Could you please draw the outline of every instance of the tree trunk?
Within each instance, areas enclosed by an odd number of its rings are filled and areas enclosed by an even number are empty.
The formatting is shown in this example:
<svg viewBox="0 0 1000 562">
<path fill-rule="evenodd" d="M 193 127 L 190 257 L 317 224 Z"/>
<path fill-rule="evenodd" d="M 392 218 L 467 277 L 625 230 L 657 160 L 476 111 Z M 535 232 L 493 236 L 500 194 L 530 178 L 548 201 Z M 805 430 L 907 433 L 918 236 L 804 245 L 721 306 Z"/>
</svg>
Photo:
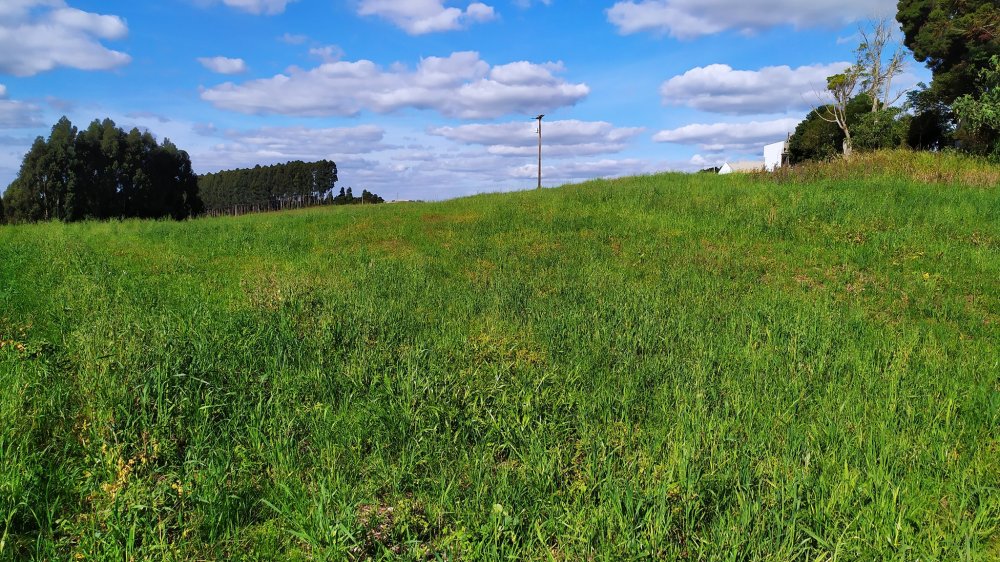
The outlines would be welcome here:
<svg viewBox="0 0 1000 562">
<path fill-rule="evenodd" d="M 847 133 L 843 142 L 843 154 L 846 159 L 851 157 L 853 152 L 852 145 L 852 141 L 849 133 Z"/>
</svg>

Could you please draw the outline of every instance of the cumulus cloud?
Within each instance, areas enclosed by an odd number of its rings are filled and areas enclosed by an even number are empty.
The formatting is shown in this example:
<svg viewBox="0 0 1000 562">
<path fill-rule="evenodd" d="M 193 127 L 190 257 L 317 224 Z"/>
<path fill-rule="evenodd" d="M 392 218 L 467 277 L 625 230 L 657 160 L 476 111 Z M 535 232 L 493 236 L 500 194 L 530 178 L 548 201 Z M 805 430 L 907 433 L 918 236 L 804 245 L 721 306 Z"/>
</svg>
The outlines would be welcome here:
<svg viewBox="0 0 1000 562">
<path fill-rule="evenodd" d="M 703 111 L 737 115 L 784 113 L 794 110 L 807 110 L 821 103 L 827 103 L 826 82 L 827 77 L 844 71 L 850 64 L 841 62 L 797 67 L 781 66 L 766 67 L 759 70 L 736 70 L 726 64 L 716 64 L 692 69 L 663 83 L 660 90 L 664 105 L 682 105 Z"/>
<path fill-rule="evenodd" d="M 274 15 L 283 13 L 288 5 L 296 0 L 223 0 L 223 4 L 252 14 L 263 15 Z"/>
<path fill-rule="evenodd" d="M 481 2 L 472 2 L 463 10 L 456 7 L 445 7 L 442 0 L 361 0 L 358 9 L 359 15 L 380 17 L 389 21 L 412 35 L 417 35 L 459 29 L 471 23 L 485 22 L 495 18 L 494 8 Z"/>
<path fill-rule="evenodd" d="M 102 44 L 101 40 L 118 40 L 127 36 L 128 30 L 125 21 L 116 16 L 96 14 L 69 7 L 63 0 L 5 0 L 0 5 L 0 54 L 0 72 L 20 76 L 30 76 L 59 67 L 67 67 L 85 70 L 107 70 L 127 64 L 132 60 L 127 54 L 109 49 Z"/>
<path fill-rule="evenodd" d="M 573 120 L 545 122 L 543 128 L 545 154 L 552 156 L 570 156 L 604 154 L 620 152 L 625 149 L 631 139 L 642 132 L 644 128 L 617 128 L 606 122 L 586 122 Z M 537 150 L 536 123 L 527 121 L 499 124 L 473 124 L 454 127 L 439 127 L 428 130 L 430 134 L 466 144 L 486 146 L 489 154 L 518 157 L 534 155 Z"/>
<path fill-rule="evenodd" d="M 652 139 L 657 142 L 690 145 L 696 145 L 702 150 L 708 152 L 722 152 L 755 151 L 765 144 L 784 140 L 788 133 L 792 132 L 802 119 L 796 118 L 784 118 L 768 121 L 754 121 L 742 123 L 691 124 L 675 129 L 660 131 Z"/>
<path fill-rule="evenodd" d="M 669 35 L 681 39 L 689 39 L 730 30 L 746 33 L 751 33 L 776 26 L 789 25 L 799 28 L 842 25 L 880 14 L 894 14 L 896 10 L 895 0 L 746 0 L 632 0 L 616 2 L 607 12 L 608 19 L 623 34 L 646 32 Z"/>
<path fill-rule="evenodd" d="M 39 127 L 43 125 L 41 118 L 41 109 L 36 105 L 24 102 L 12 100 L 8 98 L 6 86 L 0 83 L 0 129 L 13 129 Z"/>
<path fill-rule="evenodd" d="M 278 114 L 302 116 L 353 116 L 364 110 L 387 113 L 406 108 L 435 110 L 445 116 L 470 119 L 493 118 L 508 114 L 533 114 L 573 105 L 590 94 L 587 84 L 571 84 L 555 75 L 564 69 L 560 63 L 539 64 L 519 62 L 491 67 L 474 52 L 458 52 L 446 57 L 426 57 L 412 70 L 398 63 L 385 70 L 369 60 L 328 62 L 310 70 L 291 68 L 288 73 L 238 84 L 230 82 L 202 91 L 202 98 L 220 108 L 251 114 Z"/>
<path fill-rule="evenodd" d="M 244 60 L 240 58 L 230 58 L 222 56 L 214 57 L 202 57 L 197 59 L 200 64 L 209 70 L 216 73 L 230 75 L 243 73 L 247 71 L 247 66 Z"/>
</svg>

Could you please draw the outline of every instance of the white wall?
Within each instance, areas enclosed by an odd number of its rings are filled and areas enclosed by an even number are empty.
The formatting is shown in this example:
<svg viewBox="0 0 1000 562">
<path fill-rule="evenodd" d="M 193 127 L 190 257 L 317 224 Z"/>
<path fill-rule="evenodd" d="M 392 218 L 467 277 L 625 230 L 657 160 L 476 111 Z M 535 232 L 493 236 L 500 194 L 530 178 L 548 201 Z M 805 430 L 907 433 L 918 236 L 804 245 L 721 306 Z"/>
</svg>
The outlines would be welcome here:
<svg viewBox="0 0 1000 562">
<path fill-rule="evenodd" d="M 764 146 L 764 157 L 765 169 L 770 172 L 781 166 L 782 159 L 782 155 L 784 151 L 785 141 L 775 143 Z"/>
</svg>

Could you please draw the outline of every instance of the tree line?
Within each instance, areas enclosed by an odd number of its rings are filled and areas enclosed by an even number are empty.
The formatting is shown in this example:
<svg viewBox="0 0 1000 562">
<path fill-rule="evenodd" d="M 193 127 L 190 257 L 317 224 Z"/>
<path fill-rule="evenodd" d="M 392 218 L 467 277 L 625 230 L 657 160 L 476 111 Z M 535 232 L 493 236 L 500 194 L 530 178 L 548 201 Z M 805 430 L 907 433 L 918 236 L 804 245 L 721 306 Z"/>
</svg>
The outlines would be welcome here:
<svg viewBox="0 0 1000 562">
<path fill-rule="evenodd" d="M 197 176 L 193 173 L 189 155 L 166 139 L 159 144 L 151 133 L 134 128 L 127 133 L 110 119 L 93 121 L 86 130 L 79 131 L 65 116 L 53 126 L 49 138 L 37 137 L 24 158 L 17 177 L 5 192 L 0 207 L 0 220 L 7 222 L 28 222 L 56 219 L 68 222 L 89 219 L 169 217 L 183 219 L 202 212 L 203 206 L 198 194 Z"/>
<path fill-rule="evenodd" d="M 920 150 L 960 149 L 970 153 L 1000 159 L 1000 5 L 994 0 L 900 0 L 896 19 L 904 35 L 900 46 L 893 45 L 894 30 L 888 21 L 883 20 L 861 29 L 861 42 L 856 52 L 856 62 L 841 73 L 828 78 L 827 90 L 834 102 L 815 109 L 799 124 L 790 140 L 790 151 L 793 162 L 824 159 L 858 150 L 904 147 Z M 932 84 L 920 84 L 903 97 L 893 91 L 893 81 L 904 69 L 905 47 L 918 62 L 924 62 L 932 72 Z"/>
<path fill-rule="evenodd" d="M 385 199 L 364 189 L 361 197 L 355 197 L 350 186 L 334 195 L 335 184 L 338 180 L 337 165 L 333 161 L 322 160 L 310 163 L 297 161 L 274 165 L 224 171 L 198 176 L 199 190 L 207 212 L 211 214 L 234 213 L 239 214 L 245 210 L 262 211 L 318 205 L 368 204 L 383 203 Z"/>
<path fill-rule="evenodd" d="M 207 211 L 221 211 L 240 206 L 255 206 L 279 209 L 282 202 L 309 199 L 324 199 L 329 195 L 338 179 L 336 163 L 324 160 L 312 163 L 297 161 L 281 164 L 223 171 L 198 176 L 199 190 Z"/>
<path fill-rule="evenodd" d="M 336 163 L 325 160 L 309 163 L 300 161 L 200 175 L 194 174 L 189 155 L 166 138 L 159 144 L 152 133 L 134 128 L 126 133 L 110 119 L 94 120 L 86 130 L 78 130 L 67 117 L 62 117 L 52 128 L 48 138 L 38 137 L 24 157 L 18 174 L 0 199 L 0 222 L 16 223 L 55 220 L 69 222 L 91 219 L 100 220 L 116 218 L 171 218 L 179 220 L 207 213 L 216 214 L 274 210 L 324 204 L 366 204 L 383 203 L 385 199 L 366 190 L 357 198 L 350 188 L 333 191 L 338 180 Z"/>
</svg>

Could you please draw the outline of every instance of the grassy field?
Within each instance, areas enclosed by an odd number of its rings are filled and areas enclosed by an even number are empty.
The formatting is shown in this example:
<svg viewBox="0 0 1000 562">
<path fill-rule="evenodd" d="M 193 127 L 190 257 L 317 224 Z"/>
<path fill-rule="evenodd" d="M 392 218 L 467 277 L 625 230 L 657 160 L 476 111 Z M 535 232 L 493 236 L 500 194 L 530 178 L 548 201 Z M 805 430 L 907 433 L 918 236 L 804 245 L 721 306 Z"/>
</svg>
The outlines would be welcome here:
<svg viewBox="0 0 1000 562">
<path fill-rule="evenodd" d="M 127 222 L 0 226 L 0 559 L 79 560 L 691 560 L 911 561 L 1000 560 L 1000 189 L 983 180 L 996 171 L 929 156 L 921 174 L 752 177 L 660 175 L 434 203 L 341 208 L 184 222 Z"/>
</svg>

